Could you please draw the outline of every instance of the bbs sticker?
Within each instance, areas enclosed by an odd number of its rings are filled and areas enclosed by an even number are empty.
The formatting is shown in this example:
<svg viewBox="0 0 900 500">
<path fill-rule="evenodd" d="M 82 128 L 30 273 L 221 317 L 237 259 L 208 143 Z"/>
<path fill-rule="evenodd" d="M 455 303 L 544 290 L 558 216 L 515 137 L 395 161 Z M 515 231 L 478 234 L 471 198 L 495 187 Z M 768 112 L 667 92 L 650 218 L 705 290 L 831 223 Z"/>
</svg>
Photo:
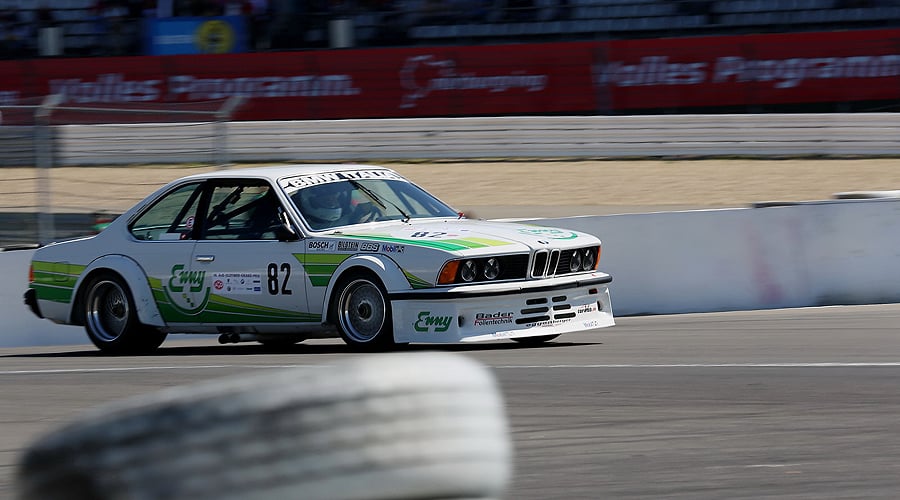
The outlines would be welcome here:
<svg viewBox="0 0 900 500">
<path fill-rule="evenodd" d="M 360 252 L 378 252 L 379 248 L 379 244 L 371 242 L 361 242 L 359 248 Z"/>
</svg>

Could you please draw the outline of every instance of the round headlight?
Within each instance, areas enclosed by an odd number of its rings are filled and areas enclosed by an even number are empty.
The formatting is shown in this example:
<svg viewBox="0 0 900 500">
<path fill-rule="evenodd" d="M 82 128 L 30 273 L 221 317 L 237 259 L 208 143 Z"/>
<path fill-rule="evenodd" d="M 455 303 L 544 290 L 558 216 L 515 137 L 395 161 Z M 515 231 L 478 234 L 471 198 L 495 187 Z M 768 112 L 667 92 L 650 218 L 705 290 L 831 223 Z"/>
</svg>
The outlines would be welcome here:
<svg viewBox="0 0 900 500">
<path fill-rule="evenodd" d="M 569 265 L 571 273 L 572 272 L 580 271 L 582 264 L 582 255 L 580 250 L 576 250 L 571 254 Z"/>
<path fill-rule="evenodd" d="M 499 259 L 495 258 L 489 258 L 485 263 L 484 267 L 483 272 L 484 277 L 489 280 L 494 280 L 499 276 L 501 267 L 500 264 Z"/>
<path fill-rule="evenodd" d="M 475 262 L 472 260 L 468 260 L 463 262 L 460 268 L 459 274 L 461 279 L 466 282 L 472 282 L 476 278 L 477 272 L 477 268 Z"/>
<path fill-rule="evenodd" d="M 596 251 L 592 248 L 585 248 L 584 251 L 584 255 L 582 261 L 582 270 L 591 270 L 594 268 L 595 264 Z"/>
</svg>

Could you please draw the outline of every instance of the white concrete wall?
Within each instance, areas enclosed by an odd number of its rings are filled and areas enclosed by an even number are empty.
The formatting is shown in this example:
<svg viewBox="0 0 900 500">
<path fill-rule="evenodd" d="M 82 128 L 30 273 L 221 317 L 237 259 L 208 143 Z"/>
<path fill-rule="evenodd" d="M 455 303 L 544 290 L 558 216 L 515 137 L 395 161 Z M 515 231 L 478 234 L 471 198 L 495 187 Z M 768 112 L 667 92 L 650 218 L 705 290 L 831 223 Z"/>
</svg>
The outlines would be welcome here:
<svg viewBox="0 0 900 500">
<path fill-rule="evenodd" d="M 0 276 L 5 276 L 0 287 L 0 347 L 54 345 L 83 344 L 90 342 L 81 327 L 57 325 L 45 320 L 37 318 L 24 303 L 23 295 L 27 286 L 29 263 L 34 250 L 16 250 L 12 251 L 0 252 Z"/>
<path fill-rule="evenodd" d="M 825 305 L 900 302 L 900 199 L 836 200 L 774 207 L 575 217 L 555 219 L 525 219 L 533 223 L 579 230 L 598 235 L 604 243 L 599 267 L 613 276 L 611 291 L 615 315 L 659 314 L 800 307 Z M 87 342 L 80 328 L 59 326 L 34 317 L 22 303 L 31 251 L 0 252 L 0 273 L 7 277 L 0 289 L 0 318 L 4 318 L 0 346 Z"/>
<path fill-rule="evenodd" d="M 840 200 L 765 208 L 748 208 L 532 220 L 542 225 L 559 226 L 595 234 L 604 240 L 600 268 L 613 276 L 612 291 L 614 312 L 618 315 L 651 314 L 763 309 L 841 304 L 900 303 L 900 200 Z"/>
</svg>

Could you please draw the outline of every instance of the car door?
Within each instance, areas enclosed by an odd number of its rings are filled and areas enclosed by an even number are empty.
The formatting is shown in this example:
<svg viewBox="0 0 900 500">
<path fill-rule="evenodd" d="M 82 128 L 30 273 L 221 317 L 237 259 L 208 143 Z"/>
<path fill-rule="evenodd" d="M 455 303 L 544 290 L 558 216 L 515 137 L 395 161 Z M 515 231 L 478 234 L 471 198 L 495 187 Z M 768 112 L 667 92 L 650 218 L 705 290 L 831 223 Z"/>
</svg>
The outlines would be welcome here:
<svg viewBox="0 0 900 500">
<path fill-rule="evenodd" d="M 204 183 L 197 181 L 176 186 L 161 196 L 128 225 L 133 239 L 127 243 L 122 253 L 137 261 L 146 275 L 162 318 L 169 324 L 193 323 L 201 309 L 193 299 L 195 289 L 199 288 L 196 278 L 190 274 L 190 265 L 195 243 L 196 217 Z"/>
<path fill-rule="evenodd" d="M 282 226 L 279 217 L 279 210 L 283 209 L 272 187 L 264 180 L 230 179 L 211 182 L 203 204 L 204 212 L 201 234 L 194 248 L 190 274 L 205 284 L 204 289 L 195 292 L 195 301 L 204 303 L 201 321 L 208 325 L 264 325 L 269 325 L 301 323 L 320 323 L 321 314 L 308 311 L 304 284 L 306 279 L 304 270 L 295 254 L 302 254 L 302 243 L 295 241 L 278 241 L 279 230 Z"/>
</svg>

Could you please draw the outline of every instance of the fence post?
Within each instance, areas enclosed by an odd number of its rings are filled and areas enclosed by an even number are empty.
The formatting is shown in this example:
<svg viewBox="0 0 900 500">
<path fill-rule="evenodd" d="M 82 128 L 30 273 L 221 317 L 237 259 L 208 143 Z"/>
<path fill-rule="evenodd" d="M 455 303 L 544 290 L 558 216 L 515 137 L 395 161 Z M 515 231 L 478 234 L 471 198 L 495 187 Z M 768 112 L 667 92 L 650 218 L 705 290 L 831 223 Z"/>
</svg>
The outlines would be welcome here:
<svg viewBox="0 0 900 500">
<path fill-rule="evenodd" d="M 35 128 L 34 137 L 35 145 L 36 165 L 38 170 L 36 191 L 39 197 L 38 204 L 39 213 L 38 218 L 38 242 L 42 245 L 52 241 L 56 234 L 54 216 L 52 212 L 51 181 L 50 170 L 53 166 L 54 144 L 50 118 L 54 108 L 62 104 L 64 99 L 62 95 L 54 94 L 45 97 L 35 112 Z"/>
<path fill-rule="evenodd" d="M 231 158 L 229 148 L 227 124 L 238 107 L 243 104 L 245 98 L 242 96 L 230 96 L 224 103 L 215 114 L 214 135 L 215 144 L 214 149 L 215 161 L 218 169 L 228 168 L 231 163 Z"/>
</svg>

